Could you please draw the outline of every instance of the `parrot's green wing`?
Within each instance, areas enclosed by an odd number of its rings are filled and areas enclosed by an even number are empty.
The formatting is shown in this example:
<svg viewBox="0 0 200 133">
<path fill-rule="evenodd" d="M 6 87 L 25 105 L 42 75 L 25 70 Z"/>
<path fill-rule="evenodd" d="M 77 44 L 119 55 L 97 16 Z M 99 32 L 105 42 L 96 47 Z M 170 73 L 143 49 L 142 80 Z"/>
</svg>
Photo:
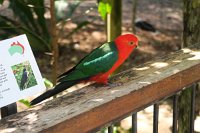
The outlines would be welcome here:
<svg viewBox="0 0 200 133">
<path fill-rule="evenodd" d="M 116 46 L 114 42 L 108 42 L 99 47 L 94 50 L 88 55 L 79 62 L 75 67 L 59 76 L 58 82 L 67 81 L 69 81 L 81 79 L 86 79 L 101 73 L 107 72 L 108 70 L 112 68 L 112 67 L 118 59 L 118 51 Z"/>
</svg>

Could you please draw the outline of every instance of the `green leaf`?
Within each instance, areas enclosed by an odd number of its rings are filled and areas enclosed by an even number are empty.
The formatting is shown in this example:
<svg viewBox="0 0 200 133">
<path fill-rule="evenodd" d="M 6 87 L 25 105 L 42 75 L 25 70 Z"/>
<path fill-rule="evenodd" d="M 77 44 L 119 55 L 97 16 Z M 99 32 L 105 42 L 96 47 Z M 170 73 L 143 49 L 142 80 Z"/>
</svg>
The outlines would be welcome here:
<svg viewBox="0 0 200 133">
<path fill-rule="evenodd" d="M 111 11 L 112 8 L 110 3 L 107 3 L 106 5 L 107 13 L 109 13 L 110 15 Z"/>
<path fill-rule="evenodd" d="M 110 15 L 112 8 L 110 2 L 107 0 L 101 0 L 99 3 L 98 7 L 98 11 L 104 21 L 106 18 L 107 13 L 109 13 Z"/>
<path fill-rule="evenodd" d="M 44 0 L 34 0 L 30 1 L 30 2 L 33 7 L 33 10 L 36 15 L 37 15 L 37 19 L 38 25 L 39 27 L 42 31 L 41 35 L 43 36 L 45 40 L 49 42 L 49 38 L 50 38 L 49 32 L 47 26 L 46 20 L 44 16 L 45 12 L 45 9 Z"/>
<path fill-rule="evenodd" d="M 30 29 L 35 32 L 39 34 L 39 30 L 36 23 L 35 22 L 35 18 L 34 20 L 33 14 L 31 8 L 30 8 L 26 5 L 28 5 L 28 2 L 24 0 L 10 0 L 10 7 L 13 11 L 20 19 L 22 23 L 24 23 L 25 26 L 29 29 Z"/>
<path fill-rule="evenodd" d="M 48 42 L 45 40 L 39 35 L 27 28 L 27 27 L 20 25 L 14 21 L 4 16 L 0 16 L 0 20 L 1 20 L 7 23 L 8 24 L 9 22 L 9 25 L 7 25 L 4 23 L 5 24 L 1 26 L 7 26 L 1 29 L 3 29 L 7 31 L 8 33 L 12 31 L 12 32 L 16 31 L 16 34 L 14 35 L 22 34 L 26 34 L 30 43 L 31 46 L 33 50 L 38 51 L 50 51 L 51 49 L 51 48 Z"/>
<path fill-rule="evenodd" d="M 43 78 L 45 85 L 47 88 L 52 88 L 53 87 L 53 83 L 47 79 L 45 78 Z"/>
<path fill-rule="evenodd" d="M 29 101 L 24 99 L 20 99 L 22 100 L 19 100 L 19 102 L 30 108 L 31 106 Z"/>
<path fill-rule="evenodd" d="M 20 32 L 16 30 L 16 27 L 12 27 L 14 26 L 8 21 L 7 22 L 7 18 L 6 20 L 2 18 L 4 17 L 0 15 L 0 29 L 6 32 L 6 34 L 2 34 L 0 37 L 0 39 L 6 39 L 10 36 L 14 34 L 19 34 Z"/>
<path fill-rule="evenodd" d="M 0 0 L 0 4 L 3 4 L 4 0 Z"/>
<path fill-rule="evenodd" d="M 45 40 L 38 35 L 32 31 L 24 27 L 20 27 L 20 28 L 24 34 L 28 35 L 27 36 L 31 46 L 34 51 L 50 51 L 51 49 L 50 44 L 49 46 L 48 42 L 45 41 L 47 40 Z"/>
</svg>

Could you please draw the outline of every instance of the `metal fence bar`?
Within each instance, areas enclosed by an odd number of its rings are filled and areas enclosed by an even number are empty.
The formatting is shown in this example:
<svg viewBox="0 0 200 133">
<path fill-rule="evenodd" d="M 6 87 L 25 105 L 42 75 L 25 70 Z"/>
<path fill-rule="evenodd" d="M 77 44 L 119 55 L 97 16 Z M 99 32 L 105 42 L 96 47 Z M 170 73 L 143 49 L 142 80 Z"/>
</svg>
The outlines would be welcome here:
<svg viewBox="0 0 200 133">
<path fill-rule="evenodd" d="M 154 105 L 153 118 L 153 133 L 158 133 L 158 124 L 159 110 L 159 104 L 157 103 L 155 104 Z"/>
<path fill-rule="evenodd" d="M 191 101 L 191 105 L 190 118 L 190 133 L 193 133 L 194 131 L 194 124 L 195 110 L 195 100 L 196 88 L 199 86 L 196 84 L 195 83 L 192 87 Z"/>
<path fill-rule="evenodd" d="M 132 116 L 132 133 L 137 133 L 137 113 L 134 113 Z"/>
<path fill-rule="evenodd" d="M 179 95 L 177 94 L 176 93 L 173 97 L 173 122 L 172 133 L 177 133 L 177 126 L 178 112 L 178 99 Z"/>
<path fill-rule="evenodd" d="M 108 133 L 113 133 L 113 125 L 112 125 L 108 127 Z"/>
</svg>

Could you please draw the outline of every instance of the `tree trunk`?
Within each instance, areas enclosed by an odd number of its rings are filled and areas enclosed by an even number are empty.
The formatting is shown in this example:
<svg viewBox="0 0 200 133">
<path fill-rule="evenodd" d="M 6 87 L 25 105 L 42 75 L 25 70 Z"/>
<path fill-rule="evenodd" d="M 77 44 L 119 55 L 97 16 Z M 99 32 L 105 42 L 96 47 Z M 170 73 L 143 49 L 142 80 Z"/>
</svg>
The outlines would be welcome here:
<svg viewBox="0 0 200 133">
<path fill-rule="evenodd" d="M 107 14 L 107 40 L 110 41 L 114 40 L 117 36 L 121 35 L 122 18 L 122 1 L 120 0 L 110 0 L 111 8 L 112 6 L 111 14 Z"/>
<path fill-rule="evenodd" d="M 198 43 L 200 46 L 200 4 L 199 0 L 184 0 L 184 6 L 183 13 L 184 17 L 183 19 L 184 25 L 183 23 L 184 28 L 183 35 L 183 45 L 181 46 L 186 47 Z"/>
<path fill-rule="evenodd" d="M 136 14 L 136 10 L 137 0 L 132 0 L 132 32 L 135 33 L 136 32 L 135 29 L 135 24 Z"/>
<path fill-rule="evenodd" d="M 188 0 L 183 0 L 184 5 L 183 8 L 183 17 L 184 15 L 183 22 L 183 28 L 184 26 L 183 35 L 183 40 L 182 47 L 186 47 L 195 44 L 199 44 L 200 46 L 200 4 L 199 0 L 192 0 L 194 1 Z M 178 127 L 178 133 L 189 133 L 190 131 L 190 127 L 189 122 L 191 118 L 190 119 L 190 114 L 191 96 L 191 89 L 188 88 L 182 92 L 179 98 L 179 108 Z"/>
<path fill-rule="evenodd" d="M 189 125 L 190 119 L 190 113 L 191 109 L 190 111 L 191 99 L 191 88 L 186 88 L 186 90 L 182 91 L 182 92 L 179 98 L 179 111 L 178 115 L 179 113 L 178 118 L 178 133 L 189 133 L 190 129 L 190 123 Z"/>
<path fill-rule="evenodd" d="M 50 11 L 51 17 L 50 22 L 51 26 L 50 28 L 51 38 L 52 54 L 52 65 L 53 69 L 52 76 L 53 83 L 55 86 L 57 78 L 58 62 L 58 57 L 59 53 L 58 46 L 58 34 L 57 30 L 56 25 L 55 10 L 53 9 L 55 9 L 54 0 L 50 0 Z M 55 95 L 54 97 L 56 97 Z"/>
</svg>

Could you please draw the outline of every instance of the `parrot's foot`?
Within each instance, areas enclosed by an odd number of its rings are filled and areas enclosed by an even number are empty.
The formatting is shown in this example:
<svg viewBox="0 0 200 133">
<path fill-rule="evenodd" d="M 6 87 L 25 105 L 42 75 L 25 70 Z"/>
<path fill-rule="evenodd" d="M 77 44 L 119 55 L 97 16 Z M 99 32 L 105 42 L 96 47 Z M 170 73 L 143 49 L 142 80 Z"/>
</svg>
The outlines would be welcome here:
<svg viewBox="0 0 200 133">
<path fill-rule="evenodd" d="M 110 88 L 111 88 L 119 86 L 123 84 L 124 83 L 119 82 L 115 82 L 115 83 L 108 82 L 109 89 Z"/>
<path fill-rule="evenodd" d="M 99 87 L 108 87 L 108 89 L 109 89 L 119 86 L 123 84 L 122 82 L 116 82 L 112 83 L 108 81 L 106 84 L 97 84 L 94 86 Z"/>
</svg>

